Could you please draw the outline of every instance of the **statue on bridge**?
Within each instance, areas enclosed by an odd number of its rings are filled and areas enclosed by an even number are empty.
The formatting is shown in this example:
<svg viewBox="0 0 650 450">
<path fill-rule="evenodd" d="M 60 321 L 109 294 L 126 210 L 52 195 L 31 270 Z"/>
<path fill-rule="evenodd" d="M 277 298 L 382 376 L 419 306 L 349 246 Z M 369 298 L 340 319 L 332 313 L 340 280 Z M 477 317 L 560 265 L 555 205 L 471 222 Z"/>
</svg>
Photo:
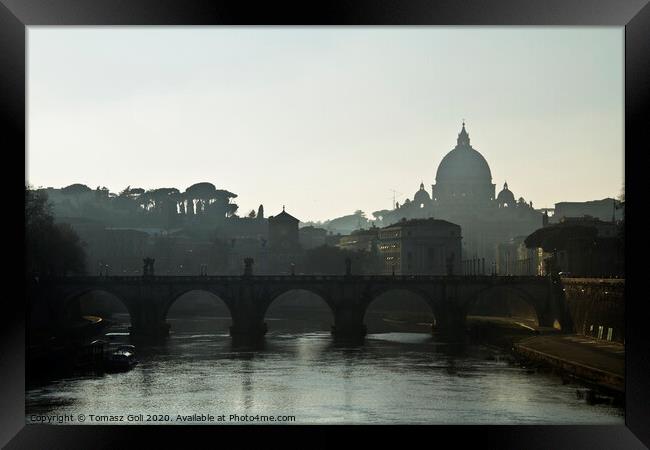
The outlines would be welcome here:
<svg viewBox="0 0 650 450">
<path fill-rule="evenodd" d="M 252 270 L 253 262 L 254 262 L 253 258 L 247 257 L 249 258 L 245 258 L 244 261 L 245 265 L 244 276 L 252 276 L 253 272 Z"/>
<path fill-rule="evenodd" d="M 448 276 L 452 276 L 453 274 L 454 260 L 454 253 L 450 253 L 452 254 L 450 256 L 446 258 L 446 264 L 447 274 Z"/>
<path fill-rule="evenodd" d="M 154 265 L 155 259 L 148 257 L 143 259 L 143 276 L 153 276 L 154 274 Z"/>
<path fill-rule="evenodd" d="M 346 272 L 346 276 L 350 276 L 351 274 L 351 258 L 347 257 L 346 259 L 345 257 Z"/>
</svg>

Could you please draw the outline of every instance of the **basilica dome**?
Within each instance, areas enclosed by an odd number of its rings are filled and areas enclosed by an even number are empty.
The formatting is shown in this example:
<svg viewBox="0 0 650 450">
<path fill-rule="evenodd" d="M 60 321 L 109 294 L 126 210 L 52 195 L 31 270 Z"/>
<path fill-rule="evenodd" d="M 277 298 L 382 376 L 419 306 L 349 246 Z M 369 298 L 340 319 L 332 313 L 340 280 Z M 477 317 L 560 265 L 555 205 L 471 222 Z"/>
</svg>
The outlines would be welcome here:
<svg viewBox="0 0 650 450">
<path fill-rule="evenodd" d="M 488 164 L 484 157 L 477 151 L 470 146 L 469 136 L 465 129 L 464 122 L 462 129 L 458 136 L 457 142 L 457 146 L 443 158 L 438 167 L 436 177 L 436 183 L 444 182 L 461 182 L 484 183 L 488 184 L 492 182 L 491 172 Z"/>
<path fill-rule="evenodd" d="M 503 190 L 498 194 L 497 199 L 498 203 L 501 207 L 505 205 L 510 206 L 515 206 L 515 200 L 514 195 L 508 188 L 507 181 L 504 185 Z"/>
<path fill-rule="evenodd" d="M 430 203 L 431 199 L 431 198 L 428 193 L 425 189 L 423 183 L 421 183 L 420 188 L 415 194 L 414 197 L 413 202 L 419 205 L 425 204 L 425 205 Z"/>
</svg>

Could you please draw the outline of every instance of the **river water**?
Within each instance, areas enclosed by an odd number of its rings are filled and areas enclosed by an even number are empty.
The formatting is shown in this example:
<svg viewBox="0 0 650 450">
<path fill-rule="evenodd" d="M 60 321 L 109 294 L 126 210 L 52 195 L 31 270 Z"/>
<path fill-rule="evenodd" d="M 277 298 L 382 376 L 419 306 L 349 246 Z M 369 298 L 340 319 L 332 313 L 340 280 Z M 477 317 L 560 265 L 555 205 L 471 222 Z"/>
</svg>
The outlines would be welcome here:
<svg viewBox="0 0 650 450">
<path fill-rule="evenodd" d="M 495 349 L 477 345 L 462 346 L 440 343 L 428 333 L 398 332 L 370 333 L 362 346 L 336 346 L 327 331 L 307 331 L 304 326 L 291 327 L 289 321 L 268 319 L 269 329 L 263 349 L 245 351 L 233 348 L 227 330 L 229 319 L 212 317 L 199 319 L 171 319 L 173 334 L 163 343 L 137 347 L 139 363 L 133 370 L 123 373 L 75 376 L 51 381 L 26 391 L 26 421 L 31 424 L 49 416 L 52 423 L 80 423 L 79 418 L 83 414 L 85 424 L 112 424 L 121 415 L 124 423 L 251 423 L 270 423 L 266 416 L 285 423 L 326 424 L 624 424 L 623 408 L 607 404 L 588 404 L 576 395 L 581 386 L 563 382 L 556 374 L 532 372 L 510 362 L 507 355 Z M 123 324 L 109 331 L 127 331 Z M 191 416 L 182 422 L 180 416 Z"/>
</svg>

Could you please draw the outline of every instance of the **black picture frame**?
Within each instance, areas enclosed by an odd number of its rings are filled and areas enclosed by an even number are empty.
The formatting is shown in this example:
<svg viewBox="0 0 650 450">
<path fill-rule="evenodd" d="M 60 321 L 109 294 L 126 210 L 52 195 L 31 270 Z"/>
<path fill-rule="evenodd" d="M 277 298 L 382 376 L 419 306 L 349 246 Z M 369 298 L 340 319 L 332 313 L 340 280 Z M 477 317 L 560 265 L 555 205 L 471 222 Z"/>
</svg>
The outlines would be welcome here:
<svg viewBox="0 0 650 450">
<path fill-rule="evenodd" d="M 626 230 L 626 326 L 626 399 L 625 426 L 444 426 L 426 427 L 422 436 L 433 445 L 447 441 L 462 446 L 469 439 L 486 448 L 557 448 L 586 449 L 643 448 L 650 445 L 649 393 L 650 353 L 645 330 L 646 316 L 640 268 L 633 262 L 632 253 L 644 254 L 642 245 L 628 246 L 630 238 L 644 241 L 644 235 L 629 232 L 634 220 L 641 223 L 642 175 L 647 146 L 647 137 L 650 89 L 650 7 L 647 0 L 402 0 L 368 0 L 364 1 L 320 0 L 297 3 L 191 0 L 0 0 L 0 107 L 3 150 L 14 155 L 26 150 L 26 27 L 33 25 L 455 25 L 616 26 L 625 27 L 625 150 Z M 6 295 L 0 342 L 2 375 L 0 385 L 0 443 L 8 448 L 122 448 L 131 446 L 132 439 L 145 437 L 168 442 L 197 443 L 197 434 L 209 434 L 211 440 L 232 429 L 245 438 L 246 429 L 235 427 L 190 427 L 67 426 L 25 425 L 24 337 L 25 310 L 18 293 L 13 296 Z M 283 440 L 286 427 L 258 427 L 254 433 L 272 434 Z M 311 441 L 338 446 L 338 437 L 305 435 Z M 23 181 L 12 180 L 10 191 L 17 199 L 22 198 Z M 15 236 L 24 235 L 24 228 L 15 215 L 13 227 L 5 232 Z M 23 267 L 14 263 L 15 279 L 20 279 Z M 383 431 L 374 426 L 367 435 L 382 435 Z M 6 170 L 5 175 L 20 177 L 17 170 Z M 398 427 L 408 437 L 414 428 Z M 301 432 L 314 427 L 293 427 Z"/>
</svg>

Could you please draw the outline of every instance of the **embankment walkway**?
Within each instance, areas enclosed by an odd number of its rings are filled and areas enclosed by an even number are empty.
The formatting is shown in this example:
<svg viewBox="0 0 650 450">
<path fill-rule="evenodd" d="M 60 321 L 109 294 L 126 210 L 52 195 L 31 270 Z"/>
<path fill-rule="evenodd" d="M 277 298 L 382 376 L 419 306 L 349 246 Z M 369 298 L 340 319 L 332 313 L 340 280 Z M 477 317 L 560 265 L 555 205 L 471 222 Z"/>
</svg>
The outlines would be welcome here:
<svg viewBox="0 0 650 450">
<path fill-rule="evenodd" d="M 513 345 L 515 352 L 532 360 L 543 362 L 562 369 L 567 373 L 579 378 L 619 392 L 624 392 L 625 386 L 624 381 L 625 351 L 624 344 L 575 335 L 540 335 L 521 340 Z"/>
</svg>

